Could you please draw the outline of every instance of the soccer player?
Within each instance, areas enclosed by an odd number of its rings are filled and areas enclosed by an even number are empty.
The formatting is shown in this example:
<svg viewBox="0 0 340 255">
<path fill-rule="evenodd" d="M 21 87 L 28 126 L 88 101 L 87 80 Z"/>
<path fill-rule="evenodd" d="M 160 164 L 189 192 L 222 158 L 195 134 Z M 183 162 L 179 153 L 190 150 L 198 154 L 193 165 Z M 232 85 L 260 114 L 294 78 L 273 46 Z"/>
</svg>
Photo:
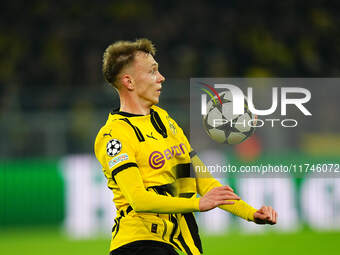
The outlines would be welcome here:
<svg viewBox="0 0 340 255">
<path fill-rule="evenodd" d="M 193 212 L 203 212 L 218 207 L 245 219 L 260 224 L 275 224 L 277 220 L 277 213 L 269 206 L 264 206 L 258 210 L 252 207 L 240 199 L 229 186 L 223 186 L 216 180 L 210 176 L 200 176 L 192 171 L 198 165 L 203 165 L 188 141 L 182 130 L 166 111 L 156 106 L 159 101 L 163 83 L 165 79 L 158 70 L 158 63 L 154 60 L 155 46 L 148 39 L 141 39 L 134 42 L 126 41 L 119 41 L 109 46 L 104 53 L 103 62 L 103 73 L 106 80 L 119 91 L 121 105 L 120 109 L 109 114 L 107 122 L 98 133 L 95 143 L 95 154 L 102 166 L 105 175 L 108 181 L 108 186 L 113 192 L 117 215 L 113 229 L 110 250 L 110 255 L 121 254 L 145 254 L 150 255 L 177 254 L 176 249 L 180 250 L 188 254 L 201 254 L 203 250 Z"/>
</svg>

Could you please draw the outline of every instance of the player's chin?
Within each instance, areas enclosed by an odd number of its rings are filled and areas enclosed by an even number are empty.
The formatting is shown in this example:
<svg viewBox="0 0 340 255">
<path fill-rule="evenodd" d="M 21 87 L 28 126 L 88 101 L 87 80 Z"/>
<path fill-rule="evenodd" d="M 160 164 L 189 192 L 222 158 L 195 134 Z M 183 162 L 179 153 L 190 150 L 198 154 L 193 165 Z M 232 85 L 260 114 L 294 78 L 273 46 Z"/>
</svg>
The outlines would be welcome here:
<svg viewBox="0 0 340 255">
<path fill-rule="evenodd" d="M 159 95 L 155 95 L 157 96 L 154 96 L 152 100 L 153 104 L 158 104 L 159 102 Z"/>
</svg>

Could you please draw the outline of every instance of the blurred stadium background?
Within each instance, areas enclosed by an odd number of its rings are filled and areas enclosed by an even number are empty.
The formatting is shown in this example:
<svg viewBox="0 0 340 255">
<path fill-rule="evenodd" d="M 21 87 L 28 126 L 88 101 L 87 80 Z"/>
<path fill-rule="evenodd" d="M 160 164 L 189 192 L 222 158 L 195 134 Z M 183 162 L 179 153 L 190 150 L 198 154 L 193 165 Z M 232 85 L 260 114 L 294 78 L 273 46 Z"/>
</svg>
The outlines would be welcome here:
<svg viewBox="0 0 340 255">
<path fill-rule="evenodd" d="M 339 1 L 313 1 L 308 3 L 300 1 L 168 1 L 38 1 L 5 1 L 1 5 L 0 55 L 0 254 L 108 254 L 111 227 L 115 213 L 111 192 L 105 188 L 105 180 L 93 154 L 93 143 L 99 127 L 105 122 L 107 115 L 118 102 L 113 90 L 104 82 L 101 73 L 101 57 L 106 46 L 117 40 L 132 40 L 146 36 L 156 44 L 160 71 L 167 77 L 160 102 L 189 134 L 189 78 L 195 77 L 337 77 L 340 73 Z M 248 199 L 255 207 L 265 203 L 272 204 L 279 212 L 281 224 L 257 228 L 253 224 L 242 222 L 232 216 L 217 210 L 199 216 L 205 254 L 324 254 L 337 254 L 340 235 L 340 180 L 333 178 L 316 178 L 236 179 L 223 179 L 241 193 L 245 190 L 256 195 Z M 259 160 L 270 162 L 310 161 L 315 163 L 319 160 L 340 162 L 340 136 L 337 97 L 340 89 L 335 89 L 332 98 L 325 96 L 323 101 L 312 103 L 312 110 L 324 118 L 314 121 L 312 127 L 285 137 L 258 132 L 256 137 L 261 145 L 261 154 L 256 154 Z M 227 158 L 237 160 L 242 159 L 242 147 L 228 147 Z M 205 152 L 207 157 L 217 155 L 223 159 L 226 155 L 211 150 Z"/>
</svg>

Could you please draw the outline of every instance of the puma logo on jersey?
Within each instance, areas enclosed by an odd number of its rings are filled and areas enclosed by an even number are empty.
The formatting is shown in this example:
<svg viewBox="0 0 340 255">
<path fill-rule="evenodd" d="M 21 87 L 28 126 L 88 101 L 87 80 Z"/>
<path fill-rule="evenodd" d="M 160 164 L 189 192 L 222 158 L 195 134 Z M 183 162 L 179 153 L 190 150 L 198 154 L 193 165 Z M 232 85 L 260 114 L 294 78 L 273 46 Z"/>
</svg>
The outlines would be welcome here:
<svg viewBox="0 0 340 255">
<path fill-rule="evenodd" d="M 146 134 L 146 136 L 153 139 L 158 140 L 158 139 L 153 136 L 151 131 L 151 135 Z"/>
<path fill-rule="evenodd" d="M 179 156 L 188 152 L 188 150 L 184 144 L 182 142 L 181 144 L 173 146 L 167 149 L 162 152 L 158 151 L 154 151 L 150 154 L 149 159 L 149 164 L 151 168 L 155 169 L 159 169 L 163 167 L 166 161 L 166 160 L 170 160 L 175 157 Z"/>
<path fill-rule="evenodd" d="M 110 133 L 105 133 L 104 132 L 103 137 L 108 136 L 112 137 L 111 134 L 112 129 L 108 132 Z"/>
</svg>

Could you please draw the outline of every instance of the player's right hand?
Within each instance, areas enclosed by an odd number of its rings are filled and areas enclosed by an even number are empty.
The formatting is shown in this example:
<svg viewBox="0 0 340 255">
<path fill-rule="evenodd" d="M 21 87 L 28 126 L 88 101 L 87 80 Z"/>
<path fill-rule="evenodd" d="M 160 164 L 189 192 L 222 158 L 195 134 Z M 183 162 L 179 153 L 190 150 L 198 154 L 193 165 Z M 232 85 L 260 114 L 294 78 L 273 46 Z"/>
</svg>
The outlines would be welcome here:
<svg viewBox="0 0 340 255">
<path fill-rule="evenodd" d="M 273 225 L 277 223 L 278 213 L 270 206 L 262 206 L 261 208 L 254 213 L 254 222 L 257 224 L 269 224 Z"/>
<path fill-rule="evenodd" d="M 241 198 L 235 194 L 230 186 L 226 185 L 226 186 L 217 187 L 212 189 L 208 192 L 202 197 L 200 199 L 199 205 L 199 209 L 201 212 L 208 211 L 221 205 L 230 204 L 234 204 L 234 201 L 227 201 L 230 200 L 238 200 Z"/>
</svg>

